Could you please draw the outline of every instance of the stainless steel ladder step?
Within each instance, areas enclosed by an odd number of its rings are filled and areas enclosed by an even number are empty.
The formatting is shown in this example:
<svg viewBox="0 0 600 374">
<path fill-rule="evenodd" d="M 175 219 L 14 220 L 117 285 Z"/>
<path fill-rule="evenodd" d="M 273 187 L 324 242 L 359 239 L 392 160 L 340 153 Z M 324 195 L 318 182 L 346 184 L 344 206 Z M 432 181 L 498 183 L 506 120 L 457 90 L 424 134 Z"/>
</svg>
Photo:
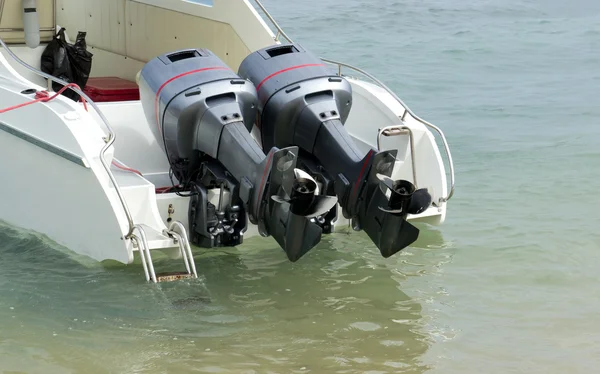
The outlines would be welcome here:
<svg viewBox="0 0 600 374">
<path fill-rule="evenodd" d="M 161 234 L 172 239 L 178 246 L 185 265 L 185 272 L 178 272 L 156 273 L 153 265 L 150 247 L 148 243 L 148 239 L 146 234 L 146 230 L 143 225 L 135 225 L 134 233 L 132 237 L 138 249 L 147 281 L 151 281 L 155 283 L 172 281 L 184 279 L 193 279 L 198 277 L 190 245 L 185 227 L 180 222 L 176 221 L 171 223 L 170 227 Z"/>
</svg>

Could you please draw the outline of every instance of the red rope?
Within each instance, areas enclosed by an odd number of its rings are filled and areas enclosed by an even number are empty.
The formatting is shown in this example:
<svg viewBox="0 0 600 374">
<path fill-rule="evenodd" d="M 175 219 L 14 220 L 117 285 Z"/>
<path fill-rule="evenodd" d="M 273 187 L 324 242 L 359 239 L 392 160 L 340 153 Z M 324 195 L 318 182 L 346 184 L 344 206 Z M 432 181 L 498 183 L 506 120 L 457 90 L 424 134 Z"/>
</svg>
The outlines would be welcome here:
<svg viewBox="0 0 600 374">
<path fill-rule="evenodd" d="M 113 165 L 122 170 L 127 171 L 138 174 L 139 175 L 143 177 L 142 173 L 135 169 L 126 167 L 122 165 L 121 165 L 114 160 L 113 159 L 112 164 Z M 160 194 L 169 193 L 173 188 L 173 186 L 168 186 L 166 187 L 159 187 L 155 188 L 155 192 L 156 194 Z"/>
<path fill-rule="evenodd" d="M 53 95 L 52 96 L 46 91 L 37 91 L 35 97 L 36 99 L 31 101 L 9 107 L 4 109 L 0 109 L 0 114 L 1 114 L 24 107 L 30 105 L 41 102 L 48 102 L 54 99 L 71 87 L 75 88 L 80 89 L 79 85 L 72 83 L 66 85 Z M 86 101 L 82 96 L 80 98 L 86 111 L 88 110 L 87 106 Z"/>
<path fill-rule="evenodd" d="M 168 193 L 173 187 L 171 186 L 167 186 L 169 187 L 160 187 L 155 189 L 155 192 L 158 194 Z"/>
<path fill-rule="evenodd" d="M 60 90 L 52 96 L 46 91 L 37 91 L 35 96 L 35 100 L 12 106 L 4 109 L 0 109 L 0 114 L 4 113 L 24 107 L 30 105 L 41 102 L 48 102 L 54 99 L 64 92 L 65 90 L 71 88 L 69 87 L 79 88 L 78 84 L 70 83 L 65 86 Z M 122 170 L 127 171 L 143 176 L 141 172 L 135 169 L 126 167 L 121 165 L 113 160 L 112 163 L 114 166 Z M 156 188 L 156 193 L 166 193 L 170 191 L 173 187 L 162 187 L 160 188 Z M 87 106 L 86 101 L 83 97 L 80 97 L 86 111 L 88 110 Z"/>
<path fill-rule="evenodd" d="M 138 174 L 139 175 L 143 177 L 142 173 L 135 169 L 129 168 L 119 164 L 115 161 L 113 160 L 112 164 L 116 167 L 122 170 L 127 171 Z M 170 186 L 166 186 L 168 187 L 159 187 L 155 188 L 155 193 L 158 194 L 162 194 L 170 192 L 170 190 L 174 187 Z"/>
<path fill-rule="evenodd" d="M 130 168 L 123 166 L 119 164 L 113 160 L 112 163 L 113 165 L 122 170 L 127 171 L 138 174 L 138 175 L 143 176 L 141 172 L 135 169 Z"/>
<path fill-rule="evenodd" d="M 127 171 L 138 174 L 139 175 L 143 177 L 142 173 L 137 170 L 123 166 L 119 164 L 115 161 L 113 160 L 112 164 L 116 167 L 122 170 Z M 173 188 L 173 186 L 167 186 L 165 187 L 159 187 L 155 188 L 155 193 L 158 194 L 162 194 L 169 193 Z"/>
<path fill-rule="evenodd" d="M 12 106 L 4 109 L 0 109 L 0 114 L 4 113 L 24 107 L 30 105 L 41 102 L 48 102 L 54 99 L 71 87 L 79 89 L 79 85 L 72 83 L 66 85 L 57 92 L 52 96 L 46 91 L 37 91 L 35 96 L 35 100 Z M 135 169 L 130 168 L 123 166 L 119 164 L 113 160 L 112 163 L 114 166 L 122 170 L 131 172 L 143 176 L 141 172 Z M 173 187 L 163 187 L 157 189 L 157 193 L 164 193 L 169 191 Z M 83 97 L 80 97 L 86 111 L 88 110 L 87 106 L 86 101 Z"/>
</svg>

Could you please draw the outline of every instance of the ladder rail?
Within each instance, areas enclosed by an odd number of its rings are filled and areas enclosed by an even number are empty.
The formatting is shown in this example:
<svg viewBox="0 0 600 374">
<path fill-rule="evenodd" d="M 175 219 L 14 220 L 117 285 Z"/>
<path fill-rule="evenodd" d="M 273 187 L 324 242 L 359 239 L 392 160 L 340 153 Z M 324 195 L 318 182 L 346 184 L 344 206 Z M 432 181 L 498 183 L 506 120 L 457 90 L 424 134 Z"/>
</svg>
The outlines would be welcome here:
<svg viewBox="0 0 600 374">
<path fill-rule="evenodd" d="M 181 236 L 185 249 L 187 253 L 187 257 L 189 262 L 189 265 L 195 278 L 198 278 L 197 271 L 195 264 L 191 247 L 188 237 L 187 231 L 182 223 L 178 221 L 175 221 L 170 224 L 169 228 L 169 232 L 173 232 L 177 233 L 177 231 L 175 230 L 179 230 L 178 234 Z"/>
<path fill-rule="evenodd" d="M 150 277 L 148 268 L 145 257 L 144 252 L 141 248 L 142 246 L 141 241 L 136 235 L 132 235 L 132 240 L 135 245 L 138 249 L 140 256 L 145 276 L 147 282 L 150 281 Z"/>
<path fill-rule="evenodd" d="M 173 238 L 177 242 L 179 246 L 180 252 L 184 261 L 185 266 L 188 274 L 192 274 L 191 271 L 187 254 L 187 249 L 184 244 L 181 235 L 173 231 L 164 230 L 164 234 L 166 235 Z"/>
<path fill-rule="evenodd" d="M 157 283 L 157 279 L 150 252 L 150 250 L 146 234 L 144 228 L 140 225 L 134 225 L 134 231 L 138 231 L 139 237 L 133 233 L 131 238 L 134 238 L 137 243 L 138 249 L 146 275 L 147 282 L 151 279 L 153 283 Z"/>
</svg>

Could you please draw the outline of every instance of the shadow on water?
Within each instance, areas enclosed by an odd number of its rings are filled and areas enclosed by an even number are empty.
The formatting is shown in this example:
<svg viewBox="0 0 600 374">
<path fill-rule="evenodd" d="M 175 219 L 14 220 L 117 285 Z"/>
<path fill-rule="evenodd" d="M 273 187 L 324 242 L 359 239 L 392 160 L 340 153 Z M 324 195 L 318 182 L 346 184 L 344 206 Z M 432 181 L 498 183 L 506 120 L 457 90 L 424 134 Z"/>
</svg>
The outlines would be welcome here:
<svg viewBox="0 0 600 374">
<path fill-rule="evenodd" d="M 433 265 L 422 255 L 408 254 L 392 259 L 383 259 L 367 237 L 358 233 L 338 233 L 325 237 L 318 247 L 297 263 L 289 263 L 283 253 L 270 239 L 258 238 L 249 240 L 240 248 L 212 251 L 196 248 L 195 254 L 200 279 L 155 285 L 146 284 L 141 266 L 83 264 L 71 254 L 45 238 L 36 234 L 0 226 L 0 319 L 4 321 L 0 338 L 0 370 L 53 373 L 78 372 L 98 373 L 111 372 L 213 372 L 228 373 L 273 371 L 294 372 L 334 372 L 355 373 L 369 371 L 418 373 L 428 369 L 420 358 L 427 352 L 431 339 L 424 325 L 422 304 L 402 290 L 406 278 L 422 275 L 421 271 Z M 411 252 L 442 246 L 444 241 L 438 231 L 426 230 Z M 163 269 L 174 263 L 161 258 L 156 265 Z"/>
</svg>

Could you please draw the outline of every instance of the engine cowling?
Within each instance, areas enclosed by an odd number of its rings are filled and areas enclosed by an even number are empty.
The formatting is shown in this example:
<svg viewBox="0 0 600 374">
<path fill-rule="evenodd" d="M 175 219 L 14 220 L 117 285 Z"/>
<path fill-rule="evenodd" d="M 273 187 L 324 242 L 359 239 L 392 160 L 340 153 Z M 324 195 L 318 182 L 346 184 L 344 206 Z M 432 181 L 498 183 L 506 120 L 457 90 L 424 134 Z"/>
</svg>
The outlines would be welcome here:
<svg viewBox="0 0 600 374">
<path fill-rule="evenodd" d="M 312 151 L 319 130 L 320 122 L 315 122 L 312 118 L 329 119 L 339 119 L 343 124 L 349 115 L 352 104 L 352 88 L 348 81 L 336 75 L 335 69 L 324 63 L 315 55 L 298 44 L 293 44 L 266 48 L 249 55 L 241 64 L 239 70 L 240 76 L 256 84 L 258 96 L 259 124 L 261 131 L 261 138 L 264 150 L 276 145 L 294 145 Z"/>
<path fill-rule="evenodd" d="M 161 55 L 147 63 L 141 72 L 139 83 L 140 89 L 140 97 L 146 116 L 156 140 L 167 154 L 176 176 L 179 180 L 186 177 L 184 170 L 196 149 L 216 159 L 222 127 L 229 123 L 242 121 L 250 132 L 256 115 L 257 98 L 255 86 L 250 82 L 242 79 L 211 51 L 206 49 L 191 49 Z"/>
</svg>

